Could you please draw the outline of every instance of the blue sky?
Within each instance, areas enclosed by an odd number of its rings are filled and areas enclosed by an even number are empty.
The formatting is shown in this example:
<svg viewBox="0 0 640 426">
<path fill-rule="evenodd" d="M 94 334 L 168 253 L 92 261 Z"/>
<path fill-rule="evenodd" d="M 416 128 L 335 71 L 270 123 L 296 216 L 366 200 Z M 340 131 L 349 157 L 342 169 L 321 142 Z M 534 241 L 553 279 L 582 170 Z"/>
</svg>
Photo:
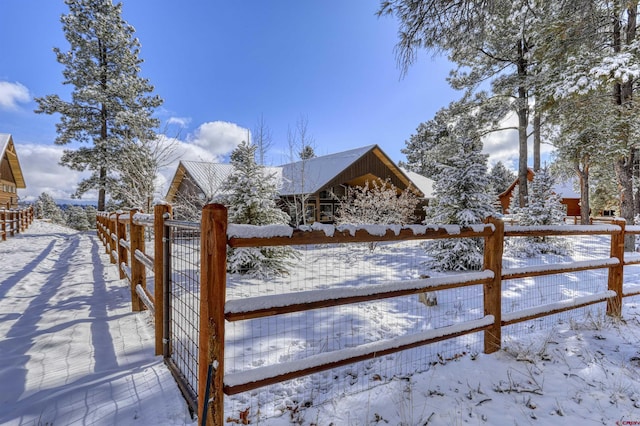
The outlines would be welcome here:
<svg viewBox="0 0 640 426">
<path fill-rule="evenodd" d="M 417 62 L 402 79 L 393 50 L 397 39 L 397 23 L 393 17 L 375 17 L 378 2 L 361 0 L 292 1 L 276 0 L 209 1 L 123 0 L 123 18 L 134 27 L 141 44 L 140 56 L 144 61 L 140 75 L 148 79 L 165 102 L 157 111 L 163 133 L 180 141 L 175 160 L 164 172 L 164 180 L 170 179 L 179 158 L 224 161 L 226 154 L 255 127 L 261 115 L 272 133 L 273 143 L 268 162 L 275 165 L 289 161 L 287 130 L 305 117 L 318 156 L 376 143 L 395 161 L 405 160 L 400 151 L 419 124 L 432 118 L 436 111 L 458 97 L 445 81 L 451 66 L 442 58 L 433 58 L 429 52 L 422 52 Z M 69 100 L 69 88 L 62 85 L 62 67 L 56 62 L 52 47 L 68 48 L 59 18 L 68 9 L 62 0 L 1 0 L 0 7 L 3 27 L 0 44 L 0 133 L 12 133 L 29 187 L 19 194 L 28 200 L 46 190 L 59 199 L 67 199 L 82 175 L 56 165 L 63 147 L 53 145 L 57 116 L 36 115 L 33 98 L 56 93 Z M 486 147 L 493 160 L 500 159 L 514 168 L 517 146 L 512 136 L 500 135 Z"/>
</svg>

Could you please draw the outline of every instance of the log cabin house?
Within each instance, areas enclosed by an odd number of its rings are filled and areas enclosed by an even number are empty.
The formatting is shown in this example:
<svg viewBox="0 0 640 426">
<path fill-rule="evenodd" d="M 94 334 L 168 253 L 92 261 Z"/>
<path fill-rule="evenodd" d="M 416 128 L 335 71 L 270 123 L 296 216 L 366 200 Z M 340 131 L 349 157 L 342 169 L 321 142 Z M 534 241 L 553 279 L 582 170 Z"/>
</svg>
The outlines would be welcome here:
<svg viewBox="0 0 640 426">
<path fill-rule="evenodd" d="M 432 182 L 423 176 L 402 170 L 375 144 L 338 153 L 316 157 L 265 169 L 267 174 L 275 174 L 280 183 L 279 195 L 281 207 L 295 220 L 296 203 L 304 202 L 307 223 L 317 222 L 333 223 L 339 197 L 345 196 L 347 187 L 362 186 L 368 181 L 372 181 L 379 178 L 383 180 L 387 179 L 401 191 L 409 187 L 421 199 L 421 206 L 416 212 L 420 221 L 425 217 L 423 207 L 432 196 Z M 181 161 L 173 178 L 165 200 L 173 205 L 181 200 L 198 198 L 202 200 L 211 200 L 224 192 L 224 182 L 233 169 L 229 164 Z M 301 222 L 303 218 L 298 218 L 297 223 Z"/>
<path fill-rule="evenodd" d="M 580 194 L 573 189 L 573 180 L 568 181 L 555 184 L 553 190 L 561 199 L 561 203 L 566 206 L 566 216 L 580 216 Z M 512 184 L 502 193 L 498 195 L 500 208 L 502 213 L 507 214 L 509 213 L 509 208 L 514 191 L 518 184 L 518 178 L 516 178 Z M 534 176 L 534 171 L 528 168 L 527 179 L 530 183 Z"/>
<path fill-rule="evenodd" d="M 17 190 L 26 188 L 25 182 L 19 160 L 16 152 L 14 143 L 11 135 L 0 133 L 0 209 L 14 209 L 18 207 L 18 198 Z"/>
</svg>

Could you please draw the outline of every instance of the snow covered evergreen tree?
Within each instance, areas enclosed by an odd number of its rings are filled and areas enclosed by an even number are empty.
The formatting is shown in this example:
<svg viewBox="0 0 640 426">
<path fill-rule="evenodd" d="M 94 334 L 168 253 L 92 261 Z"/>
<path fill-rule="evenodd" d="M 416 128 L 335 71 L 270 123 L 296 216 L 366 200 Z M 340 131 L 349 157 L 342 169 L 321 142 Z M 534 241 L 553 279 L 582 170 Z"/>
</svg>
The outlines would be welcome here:
<svg viewBox="0 0 640 426">
<path fill-rule="evenodd" d="M 462 108 L 465 103 L 454 103 L 449 107 L 438 112 L 435 118 L 421 127 L 425 132 L 422 138 L 422 150 L 420 154 L 422 167 L 434 181 L 434 190 L 435 200 L 426 210 L 426 223 L 453 224 L 463 227 L 482 223 L 487 217 L 495 214 L 487 169 L 487 155 L 481 153 L 482 145 L 472 109 Z M 427 264 L 429 268 L 439 270 L 467 270 L 480 268 L 483 261 L 483 244 L 481 239 L 447 239 L 430 241 L 424 245 L 432 258 Z"/>
<path fill-rule="evenodd" d="M 427 207 L 427 218 L 425 222 L 443 224 L 455 224 L 464 227 L 475 224 L 480 224 L 488 217 L 495 214 L 490 193 L 486 162 L 488 156 L 481 153 L 482 145 L 469 138 L 463 138 L 457 141 L 458 153 L 443 163 L 439 163 L 440 174 L 434 185 L 434 193 L 436 197 L 436 203 Z M 432 258 L 429 267 L 438 270 L 476 270 L 482 267 L 483 259 L 483 243 L 481 239 L 465 238 L 467 239 L 448 239 L 431 241 L 425 244 Z"/>
<path fill-rule="evenodd" d="M 66 225 L 74 229 L 81 231 L 85 231 L 90 229 L 89 225 L 85 211 L 82 207 L 78 206 L 69 206 L 66 213 Z"/>
<path fill-rule="evenodd" d="M 142 60 L 138 57 L 140 42 L 134 37 L 135 29 L 122 19 L 122 3 L 113 5 L 112 0 L 65 0 L 70 12 L 62 17 L 63 30 L 70 47 L 69 52 L 63 52 L 58 48 L 54 48 L 57 59 L 64 67 L 64 84 L 73 86 L 70 101 L 64 101 L 57 94 L 35 99 L 38 104 L 37 113 L 60 114 L 61 118 L 57 126 L 56 144 L 63 145 L 73 142 L 92 143 L 92 147 L 82 147 L 76 150 L 65 150 L 60 163 L 78 171 L 91 170 L 91 175 L 80 183 L 76 192 L 77 197 L 92 189 L 98 190 L 98 210 L 105 210 L 106 192 L 112 193 L 120 184 L 122 177 L 128 175 L 128 170 L 121 160 L 128 158 L 122 153 L 131 151 L 130 147 L 155 138 L 154 128 L 160 123 L 152 115 L 153 109 L 163 104 L 161 98 L 149 94 L 154 90 L 149 82 L 138 75 Z M 144 164 L 143 158 L 139 158 L 136 164 Z"/>
<path fill-rule="evenodd" d="M 95 229 L 96 227 L 96 223 L 97 209 L 92 205 L 87 205 L 84 210 L 86 215 L 88 224 L 90 229 Z"/>
<path fill-rule="evenodd" d="M 526 207 L 520 207 L 514 200 L 518 198 L 513 195 L 510 209 L 511 213 L 517 221 L 519 225 L 526 226 L 553 225 L 563 224 L 566 209 L 558 195 L 553 190 L 555 182 L 547 167 L 538 170 L 531 183 Z M 519 237 L 508 240 L 507 249 L 517 256 L 530 257 L 540 254 L 550 253 L 563 255 L 567 253 L 569 247 L 561 238 L 545 236 L 541 237 Z"/>
<path fill-rule="evenodd" d="M 517 176 L 515 173 L 506 168 L 504 164 L 499 160 L 491 169 L 489 177 L 491 186 L 493 191 L 496 195 L 502 193 L 513 183 Z"/>
<path fill-rule="evenodd" d="M 290 217 L 277 206 L 278 192 L 278 184 L 275 174 L 269 174 L 264 166 L 257 164 L 255 157 L 257 146 L 243 141 L 231 154 L 231 163 L 235 170 L 229 177 L 227 183 L 228 194 L 223 197 L 228 208 L 228 219 L 230 223 L 256 225 L 289 224 Z M 275 274 L 286 274 L 290 257 L 294 254 L 293 250 L 283 247 L 263 247 L 259 248 L 243 248 L 231 249 L 228 254 L 228 270 L 233 273 L 244 273 L 263 277 Z"/>
<path fill-rule="evenodd" d="M 64 224 L 65 220 L 61 209 L 50 194 L 44 192 L 40 194 L 40 195 L 35 204 L 35 218 L 49 220 L 54 223 L 60 224 Z"/>
</svg>

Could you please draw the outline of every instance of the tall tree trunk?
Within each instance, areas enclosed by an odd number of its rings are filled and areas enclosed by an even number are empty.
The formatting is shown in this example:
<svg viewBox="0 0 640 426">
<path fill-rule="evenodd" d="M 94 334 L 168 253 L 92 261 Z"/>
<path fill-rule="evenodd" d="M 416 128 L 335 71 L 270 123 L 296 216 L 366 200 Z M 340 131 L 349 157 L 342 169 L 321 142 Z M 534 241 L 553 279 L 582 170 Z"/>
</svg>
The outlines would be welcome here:
<svg viewBox="0 0 640 426">
<path fill-rule="evenodd" d="M 100 180 L 100 185 L 98 193 L 98 205 L 97 207 L 98 211 L 105 211 L 106 203 L 105 204 L 106 194 L 105 186 L 104 182 L 106 181 L 106 168 L 101 167 L 99 172 Z"/>
<path fill-rule="evenodd" d="M 581 170 L 579 165 L 576 165 L 576 171 L 578 175 L 579 179 L 580 187 L 580 207 L 581 225 L 589 225 L 590 210 L 589 189 L 589 169 L 588 160 L 586 160 Z"/>
<path fill-rule="evenodd" d="M 519 206 L 524 208 L 527 203 L 528 189 L 527 175 L 528 173 L 527 133 L 528 121 L 528 106 L 527 91 L 523 83 L 518 89 L 517 109 L 518 119 L 519 155 L 519 170 L 518 174 L 519 186 Z M 518 75 L 523 81 L 527 73 L 527 61 L 524 56 L 526 48 L 524 41 L 520 41 L 517 46 L 519 55 L 518 66 Z"/>
<path fill-rule="evenodd" d="M 635 208 L 633 185 L 634 150 L 631 145 L 629 138 L 628 123 L 624 122 L 627 108 L 631 108 L 633 81 L 624 83 L 615 83 L 614 88 L 614 102 L 618 106 L 621 123 L 618 133 L 619 137 L 618 144 L 627 150 L 626 155 L 616 161 L 614 165 L 620 191 L 620 216 L 624 218 L 628 224 L 634 224 Z M 618 53 L 622 51 L 622 37 L 624 33 L 626 44 L 631 44 L 635 40 L 636 32 L 636 20 L 638 1 L 625 2 L 627 18 L 623 32 L 623 21 L 619 18 L 623 13 L 615 13 L 615 18 L 612 35 L 614 52 Z M 625 251 L 635 251 L 635 236 L 627 234 L 625 238 Z"/>
<path fill-rule="evenodd" d="M 538 172 L 541 167 L 541 156 L 540 152 L 541 140 L 541 114 L 538 110 L 534 113 L 533 122 L 533 168 L 534 172 Z"/>
</svg>

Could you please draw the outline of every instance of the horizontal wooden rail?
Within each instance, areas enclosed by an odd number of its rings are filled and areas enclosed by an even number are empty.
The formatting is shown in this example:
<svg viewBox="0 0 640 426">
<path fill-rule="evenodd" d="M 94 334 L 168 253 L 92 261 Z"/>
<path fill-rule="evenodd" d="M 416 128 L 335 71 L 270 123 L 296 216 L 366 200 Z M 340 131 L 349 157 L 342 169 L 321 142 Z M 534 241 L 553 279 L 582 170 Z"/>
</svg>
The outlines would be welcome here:
<svg viewBox="0 0 640 426">
<path fill-rule="evenodd" d="M 234 235 L 234 229 L 240 229 L 231 227 L 227 244 L 231 247 L 255 247 L 324 244 L 365 243 L 370 242 L 401 241 L 452 238 L 480 238 L 489 236 L 493 231 L 492 225 L 479 225 L 475 228 L 470 228 L 426 226 L 418 226 L 405 227 L 396 232 L 388 228 L 383 235 L 376 235 L 365 229 L 348 229 L 340 230 L 340 227 L 335 228 L 332 235 L 328 235 L 326 230 L 303 230 L 299 229 L 291 230 L 290 235 L 277 235 L 259 238 L 247 238 Z"/>
<path fill-rule="evenodd" d="M 549 225 L 545 226 L 505 226 L 504 237 L 537 236 L 568 236 L 591 235 L 608 235 L 619 234 L 623 231 L 619 225 Z"/>
<path fill-rule="evenodd" d="M 225 305 L 225 319 L 229 321 L 236 321 L 297 312 L 376 300 L 410 295 L 430 291 L 435 291 L 489 283 L 494 277 L 492 270 L 472 273 L 459 274 L 451 276 L 391 282 L 384 284 L 376 284 L 364 287 L 354 287 L 325 289 L 288 293 L 284 295 L 268 295 L 227 301 Z"/>
<path fill-rule="evenodd" d="M 504 280 L 540 276 L 559 274 L 589 270 L 607 268 L 619 265 L 620 261 L 616 258 L 608 258 L 589 261 L 580 261 L 568 263 L 550 264 L 517 268 L 504 269 L 502 273 L 502 279 Z"/>
<path fill-rule="evenodd" d="M 139 250 L 136 250 L 134 254 L 135 259 L 136 259 L 146 266 L 145 267 L 151 270 L 153 270 L 155 266 L 154 263 L 154 258 L 149 256 L 145 253 Z"/>
<path fill-rule="evenodd" d="M 494 323 L 495 319 L 491 316 L 485 316 L 484 318 L 437 329 L 370 343 L 326 353 L 314 355 L 298 360 L 261 367 L 237 373 L 226 374 L 224 378 L 224 393 L 231 395 L 269 385 L 357 362 L 380 357 L 390 354 L 463 335 L 484 331 Z"/>
<path fill-rule="evenodd" d="M 542 316 L 546 316 L 555 314 L 570 310 L 576 309 L 598 303 L 603 302 L 616 297 L 615 291 L 608 291 L 603 293 L 563 300 L 537 307 L 530 308 L 505 314 L 502 315 L 502 326 L 505 326 L 538 318 Z"/>
<path fill-rule="evenodd" d="M 136 292 L 148 310 L 150 311 L 151 315 L 155 315 L 155 301 L 153 295 L 149 294 L 147 290 L 140 285 L 136 285 Z"/>
</svg>

